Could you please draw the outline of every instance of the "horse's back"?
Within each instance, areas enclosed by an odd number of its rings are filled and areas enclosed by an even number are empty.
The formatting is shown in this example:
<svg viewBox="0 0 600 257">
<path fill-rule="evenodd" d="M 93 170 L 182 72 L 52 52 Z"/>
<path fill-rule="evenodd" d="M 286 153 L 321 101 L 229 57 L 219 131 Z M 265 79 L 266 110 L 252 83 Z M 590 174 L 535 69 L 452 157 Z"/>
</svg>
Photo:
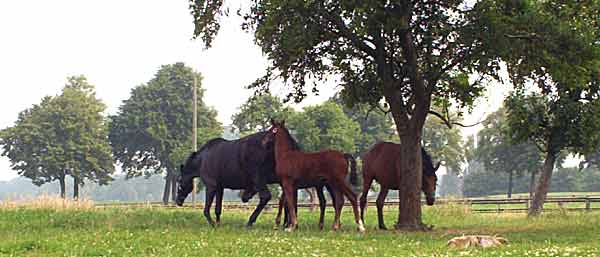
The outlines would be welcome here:
<svg viewBox="0 0 600 257">
<path fill-rule="evenodd" d="M 384 187 L 391 189 L 397 189 L 396 168 L 397 168 L 396 163 L 399 159 L 400 151 L 400 146 L 401 145 L 389 142 L 378 142 L 362 156 L 363 164 L 363 177 L 369 177 L 373 178 Z"/>
</svg>

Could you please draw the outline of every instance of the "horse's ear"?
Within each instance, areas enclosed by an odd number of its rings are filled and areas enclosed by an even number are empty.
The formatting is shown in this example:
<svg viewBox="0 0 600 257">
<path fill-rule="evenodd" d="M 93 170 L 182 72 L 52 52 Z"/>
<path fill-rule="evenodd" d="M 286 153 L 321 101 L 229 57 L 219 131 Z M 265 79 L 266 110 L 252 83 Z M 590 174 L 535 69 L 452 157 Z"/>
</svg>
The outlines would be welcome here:
<svg viewBox="0 0 600 257">
<path fill-rule="evenodd" d="M 275 121 L 271 116 L 270 121 L 271 125 L 274 126 L 275 125 Z"/>
<path fill-rule="evenodd" d="M 182 164 L 180 164 L 180 171 L 183 171 L 184 165 Z"/>
<path fill-rule="evenodd" d="M 282 120 L 280 124 L 281 126 L 285 126 L 285 120 Z"/>
</svg>

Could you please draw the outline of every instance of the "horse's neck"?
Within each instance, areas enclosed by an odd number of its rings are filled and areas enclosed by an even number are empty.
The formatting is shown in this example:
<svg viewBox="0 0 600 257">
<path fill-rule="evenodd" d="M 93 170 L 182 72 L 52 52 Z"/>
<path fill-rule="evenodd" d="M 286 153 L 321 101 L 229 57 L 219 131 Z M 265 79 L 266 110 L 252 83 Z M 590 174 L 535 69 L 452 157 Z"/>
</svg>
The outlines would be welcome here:
<svg viewBox="0 0 600 257">
<path fill-rule="evenodd" d="M 276 139 L 275 149 L 275 158 L 276 156 L 276 159 L 279 154 L 292 151 L 292 149 L 291 145 L 287 140 L 287 138 L 285 138 L 285 135 L 278 135 Z"/>
</svg>

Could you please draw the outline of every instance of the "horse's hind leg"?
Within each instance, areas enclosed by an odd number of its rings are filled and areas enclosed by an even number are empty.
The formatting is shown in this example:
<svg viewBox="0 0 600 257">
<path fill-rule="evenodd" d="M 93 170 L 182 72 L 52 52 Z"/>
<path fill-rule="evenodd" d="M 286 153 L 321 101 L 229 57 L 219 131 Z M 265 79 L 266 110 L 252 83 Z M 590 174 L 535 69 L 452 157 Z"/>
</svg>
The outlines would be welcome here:
<svg viewBox="0 0 600 257">
<path fill-rule="evenodd" d="M 373 177 L 364 175 L 367 171 L 363 169 L 363 188 L 360 199 L 360 216 L 363 223 L 365 222 L 364 219 L 364 215 L 365 209 L 367 206 L 367 198 L 369 190 L 373 181 Z"/>
<path fill-rule="evenodd" d="M 340 227 L 340 220 L 341 212 L 343 207 L 344 201 L 343 193 L 336 188 L 338 187 L 331 187 L 334 197 L 332 198 L 336 199 L 333 202 L 335 213 L 334 222 L 332 228 L 334 231 L 339 229 Z"/>
<path fill-rule="evenodd" d="M 357 227 L 360 232 L 364 232 L 365 230 L 364 225 L 361 219 L 360 219 L 358 202 L 357 201 L 357 197 L 355 193 L 344 183 L 340 183 L 341 190 L 348 199 L 352 205 L 353 211 L 355 218 L 355 222 L 357 225 Z"/>
<path fill-rule="evenodd" d="M 385 202 L 385 200 L 390 189 L 382 187 L 380 190 L 380 194 L 379 192 L 376 202 L 377 208 L 378 221 L 379 229 L 385 230 L 387 229 L 384 223 L 383 213 L 383 209 Z"/>
<path fill-rule="evenodd" d="M 216 221 L 216 225 L 220 225 L 221 222 L 220 219 L 222 211 L 222 206 L 224 190 L 223 188 L 218 188 L 216 192 L 216 204 L 215 209 Z"/>
<path fill-rule="evenodd" d="M 216 192 L 215 188 L 209 188 L 207 187 L 206 189 L 205 200 L 204 215 L 208 222 L 211 226 L 215 226 L 215 224 L 211 217 L 210 213 L 210 209 L 212 204 L 212 202 L 215 196 Z"/>
<path fill-rule="evenodd" d="M 325 197 L 323 193 L 323 186 L 318 186 L 316 190 L 317 196 L 319 201 L 320 213 L 319 224 L 319 228 L 321 231 L 324 227 L 324 218 L 326 206 L 326 201 Z"/>
</svg>

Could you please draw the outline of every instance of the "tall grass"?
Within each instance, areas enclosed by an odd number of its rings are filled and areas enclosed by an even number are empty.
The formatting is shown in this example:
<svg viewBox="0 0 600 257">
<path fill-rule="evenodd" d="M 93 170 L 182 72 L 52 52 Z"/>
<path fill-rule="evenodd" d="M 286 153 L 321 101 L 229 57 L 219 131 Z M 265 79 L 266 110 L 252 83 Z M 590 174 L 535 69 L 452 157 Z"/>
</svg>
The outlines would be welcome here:
<svg viewBox="0 0 600 257">
<path fill-rule="evenodd" d="M 48 209 L 63 210 L 67 209 L 78 210 L 88 210 L 93 209 L 95 205 L 93 201 L 89 199 L 79 199 L 75 200 L 66 198 L 61 198 L 57 196 L 44 194 L 36 197 L 21 198 L 19 199 L 9 199 L 5 201 L 0 201 L 0 208 L 3 209 L 26 208 L 35 209 Z"/>
</svg>

